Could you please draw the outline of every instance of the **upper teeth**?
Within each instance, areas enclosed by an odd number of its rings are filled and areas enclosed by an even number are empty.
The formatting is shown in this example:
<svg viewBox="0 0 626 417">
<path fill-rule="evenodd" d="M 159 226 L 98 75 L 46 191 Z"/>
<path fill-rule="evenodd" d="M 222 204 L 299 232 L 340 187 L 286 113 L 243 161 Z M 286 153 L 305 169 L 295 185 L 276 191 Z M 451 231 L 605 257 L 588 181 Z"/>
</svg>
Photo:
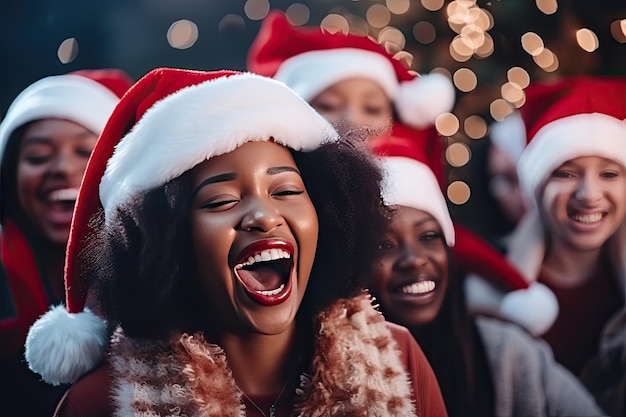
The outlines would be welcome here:
<svg viewBox="0 0 626 417">
<path fill-rule="evenodd" d="M 79 190 L 76 188 L 70 188 L 58 190 L 51 192 L 49 196 L 49 200 L 54 201 L 70 201 L 75 200 L 78 196 Z"/>
<path fill-rule="evenodd" d="M 432 291 L 435 287 L 435 282 L 430 280 L 426 281 L 422 281 L 405 286 L 401 288 L 401 292 L 407 294 L 421 294 L 426 293 Z"/>
<path fill-rule="evenodd" d="M 291 255 L 287 252 L 281 249 L 274 248 L 261 251 L 261 252 L 249 257 L 246 261 L 242 263 L 242 266 L 249 266 L 257 262 L 263 262 L 281 259 L 289 259 Z"/>
<path fill-rule="evenodd" d="M 575 221 L 588 224 L 598 222 L 603 219 L 603 215 L 600 213 L 596 213 L 594 214 L 578 215 L 574 215 L 573 218 Z"/>
</svg>

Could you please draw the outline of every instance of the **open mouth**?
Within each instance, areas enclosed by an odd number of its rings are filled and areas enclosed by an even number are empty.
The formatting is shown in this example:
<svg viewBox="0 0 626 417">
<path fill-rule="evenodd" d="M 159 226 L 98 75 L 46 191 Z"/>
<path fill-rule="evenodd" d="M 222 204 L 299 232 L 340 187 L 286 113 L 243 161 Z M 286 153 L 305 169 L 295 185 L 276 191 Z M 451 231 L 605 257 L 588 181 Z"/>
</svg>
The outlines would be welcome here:
<svg viewBox="0 0 626 417">
<path fill-rule="evenodd" d="M 436 286 L 435 282 L 431 280 L 425 280 L 421 281 L 414 281 L 409 283 L 405 283 L 392 289 L 394 293 L 409 295 L 425 295 L 431 293 L 435 290 Z"/>
<path fill-rule="evenodd" d="M 248 247 L 242 260 L 234 268 L 234 273 L 250 298 L 260 304 L 268 306 L 280 304 L 289 296 L 292 287 L 291 278 L 294 264 L 293 259 L 293 249 L 290 244 L 282 241 L 272 241 L 256 243 Z"/>
<path fill-rule="evenodd" d="M 48 211 L 48 217 L 53 223 L 64 224 L 69 224 L 72 216 L 77 197 L 79 192 L 78 188 L 66 188 L 52 191 L 43 197 L 45 203 Z"/>
<path fill-rule="evenodd" d="M 568 213 L 568 217 L 574 221 L 581 224 L 590 225 L 598 223 L 602 221 L 606 214 L 602 212 L 590 213 L 586 213 L 572 212 Z"/>
</svg>

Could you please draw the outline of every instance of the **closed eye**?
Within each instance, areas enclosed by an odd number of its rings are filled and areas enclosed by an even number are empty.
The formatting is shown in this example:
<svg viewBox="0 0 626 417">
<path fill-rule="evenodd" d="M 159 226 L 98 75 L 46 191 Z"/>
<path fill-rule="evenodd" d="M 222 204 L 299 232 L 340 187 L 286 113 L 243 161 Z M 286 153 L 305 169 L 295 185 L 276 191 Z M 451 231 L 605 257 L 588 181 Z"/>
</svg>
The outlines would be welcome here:
<svg viewBox="0 0 626 417">
<path fill-rule="evenodd" d="M 285 196 L 300 195 L 304 193 L 304 191 L 298 190 L 284 190 L 286 191 L 282 191 L 274 193 L 272 194 L 275 196 Z"/>
<path fill-rule="evenodd" d="M 442 239 L 443 237 L 442 233 L 434 232 L 429 232 L 421 235 L 419 238 L 420 241 L 431 241 L 439 239 Z"/>
<path fill-rule="evenodd" d="M 207 202 L 201 205 L 201 208 L 212 210 L 210 209 L 216 209 L 221 208 L 223 209 L 228 208 L 229 205 L 233 205 L 239 201 L 236 199 L 227 199 L 225 200 L 215 200 Z"/>
</svg>

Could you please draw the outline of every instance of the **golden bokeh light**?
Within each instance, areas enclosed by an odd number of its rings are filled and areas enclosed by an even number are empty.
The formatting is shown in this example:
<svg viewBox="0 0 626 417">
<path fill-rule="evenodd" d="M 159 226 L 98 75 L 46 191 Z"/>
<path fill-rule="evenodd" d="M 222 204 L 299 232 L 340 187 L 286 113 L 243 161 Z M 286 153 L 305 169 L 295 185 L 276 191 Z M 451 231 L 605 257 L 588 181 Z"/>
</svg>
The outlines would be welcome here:
<svg viewBox="0 0 626 417">
<path fill-rule="evenodd" d="M 423 7 L 427 10 L 432 12 L 440 10 L 444 5 L 444 0 L 421 0 L 421 3 Z"/>
<path fill-rule="evenodd" d="M 470 150 L 468 146 L 461 142 L 457 142 L 450 145 L 446 148 L 445 155 L 446 161 L 453 167 L 461 167 L 465 165 L 469 162 L 471 155 Z"/>
<path fill-rule="evenodd" d="M 198 38 L 198 30 L 197 26 L 194 22 L 184 19 L 172 23 L 167 32 L 167 39 L 171 47 L 178 49 L 187 49 L 194 45 Z"/>
<path fill-rule="evenodd" d="M 493 119 L 497 121 L 501 121 L 507 116 L 513 112 L 513 109 L 507 101 L 503 99 L 495 99 L 490 105 L 490 113 Z"/>
<path fill-rule="evenodd" d="M 522 88 L 517 84 L 513 82 L 507 82 L 501 86 L 501 94 L 504 99 L 510 103 L 515 103 L 519 101 L 524 97 L 524 93 Z"/>
<path fill-rule="evenodd" d="M 406 13 L 409 10 L 410 6 L 410 0 L 386 0 L 386 5 L 390 12 L 394 14 L 399 15 Z"/>
<path fill-rule="evenodd" d="M 467 68 L 460 68 L 454 73 L 453 78 L 454 85 L 462 92 L 469 92 L 475 89 L 477 85 L 477 77 L 475 73 L 471 69 Z"/>
<path fill-rule="evenodd" d="M 441 114 L 437 117 L 435 122 L 435 126 L 438 132 L 443 136 L 452 136 L 458 132 L 460 125 L 458 118 L 454 114 L 446 112 Z"/>
<path fill-rule="evenodd" d="M 598 38 L 594 32 L 586 28 L 582 28 L 584 29 L 579 29 L 576 33 L 576 39 L 578 44 L 581 48 L 587 52 L 592 52 L 599 48 L 599 42 Z"/>
<path fill-rule="evenodd" d="M 494 44 L 493 39 L 489 34 L 485 32 L 484 35 L 484 41 L 482 45 L 475 52 L 476 57 L 485 58 L 491 55 L 494 51 Z"/>
<path fill-rule="evenodd" d="M 365 19 L 355 15 L 351 15 L 347 17 L 349 26 L 349 33 L 359 36 L 368 36 L 370 27 Z"/>
<path fill-rule="evenodd" d="M 382 28 L 388 25 L 391 19 L 391 14 L 388 9 L 384 6 L 380 4 L 374 4 L 367 9 L 366 15 L 366 19 L 371 26 L 375 28 Z"/>
<path fill-rule="evenodd" d="M 447 5 L 446 10 L 449 22 L 456 24 L 463 25 L 470 22 L 470 17 L 469 6 L 459 1 L 453 1 Z"/>
<path fill-rule="evenodd" d="M 524 69 L 520 67 L 511 67 L 507 72 L 507 77 L 508 81 L 517 84 L 520 88 L 525 89 L 530 83 L 530 76 L 528 72 Z"/>
<path fill-rule="evenodd" d="M 218 25 L 218 31 L 221 32 L 228 30 L 236 30 L 241 31 L 245 30 L 245 21 L 243 17 L 239 15 L 235 14 L 226 14 L 220 21 Z"/>
<path fill-rule="evenodd" d="M 59 46 L 57 52 L 57 56 L 59 60 L 62 64 L 66 64 L 70 63 L 76 59 L 78 55 L 79 51 L 79 46 L 77 40 L 74 38 L 68 38 L 63 41 Z"/>
<path fill-rule="evenodd" d="M 460 35 L 455 37 L 450 45 L 451 51 L 455 51 L 453 52 L 462 57 L 467 57 L 464 61 L 456 58 L 456 56 L 452 55 L 456 60 L 460 62 L 464 62 L 468 60 L 472 56 L 473 52 L 474 52 L 472 48 L 468 47 L 466 43 L 463 40 Z"/>
<path fill-rule="evenodd" d="M 244 11 L 247 17 L 251 20 L 261 20 L 265 18 L 269 12 L 270 8 L 270 4 L 268 0 L 247 0 L 244 6 Z"/>
<path fill-rule="evenodd" d="M 403 63 L 403 64 L 406 68 L 410 68 L 412 65 L 414 57 L 412 54 L 407 51 L 400 51 L 393 56 L 393 58 Z"/>
<path fill-rule="evenodd" d="M 447 196 L 449 201 L 454 204 L 459 205 L 465 204 L 469 200 L 471 195 L 471 191 L 469 185 L 462 181 L 453 181 L 447 188 Z"/>
<path fill-rule="evenodd" d="M 611 33 L 614 39 L 620 43 L 626 43 L 626 19 L 617 20 L 612 22 L 610 26 Z"/>
<path fill-rule="evenodd" d="M 529 54 L 534 57 L 540 55 L 544 50 L 544 43 L 540 36 L 533 32 L 528 32 L 521 36 L 521 41 L 523 49 Z"/>
<path fill-rule="evenodd" d="M 420 21 L 414 25 L 413 30 L 413 35 L 416 40 L 420 43 L 425 45 L 434 42 L 436 38 L 436 30 L 433 24 L 427 21 Z"/>
<path fill-rule="evenodd" d="M 552 72 L 558 69 L 559 64 L 557 56 L 553 52 L 546 47 L 542 52 L 542 53 L 536 56 L 533 56 L 533 59 L 538 66 L 547 72 Z"/>
<path fill-rule="evenodd" d="M 485 32 L 476 25 L 471 24 L 464 26 L 461 32 L 460 36 L 462 40 L 468 47 L 474 51 L 481 47 L 484 42 L 485 38 Z"/>
<path fill-rule="evenodd" d="M 349 34 L 349 25 L 347 20 L 344 16 L 337 14 L 328 14 L 322 21 L 320 24 L 321 29 L 329 33 L 335 33 L 340 32 L 344 34 Z"/>
<path fill-rule="evenodd" d="M 554 14 L 558 9 L 558 5 L 557 0 L 536 0 L 536 5 L 539 10 L 545 14 L 548 15 Z"/>
<path fill-rule="evenodd" d="M 309 21 L 310 17 L 310 12 L 309 7 L 303 4 L 299 3 L 292 3 L 286 10 L 286 14 L 287 18 L 292 25 L 296 26 L 300 26 L 305 25 Z"/>
<path fill-rule="evenodd" d="M 472 115 L 465 119 L 464 124 L 464 130 L 467 136 L 473 139 L 480 139 L 486 136 L 488 131 L 488 126 L 485 120 L 481 117 L 477 115 Z"/>
<path fill-rule="evenodd" d="M 472 16 L 474 24 L 480 27 L 483 31 L 487 31 L 492 29 L 494 24 L 494 18 L 492 14 L 487 10 L 480 8 L 474 8 L 470 10 L 470 15 Z"/>
<path fill-rule="evenodd" d="M 383 44 L 390 43 L 396 46 L 401 50 L 405 47 L 406 40 L 404 34 L 398 29 L 394 27 L 385 27 L 379 32 L 378 39 L 378 44 Z"/>
</svg>

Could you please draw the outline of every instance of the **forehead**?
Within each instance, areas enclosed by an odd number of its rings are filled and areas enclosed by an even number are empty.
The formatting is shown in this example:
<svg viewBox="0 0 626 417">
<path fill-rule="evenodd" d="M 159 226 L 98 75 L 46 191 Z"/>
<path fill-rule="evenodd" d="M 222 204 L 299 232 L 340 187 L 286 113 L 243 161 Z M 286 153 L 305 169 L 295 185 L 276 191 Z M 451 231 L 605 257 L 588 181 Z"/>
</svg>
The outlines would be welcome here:
<svg viewBox="0 0 626 417">
<path fill-rule="evenodd" d="M 372 97 L 388 99 L 387 95 L 381 86 L 375 81 L 365 78 L 351 78 L 339 81 L 332 85 L 321 93 L 320 96 L 325 93 L 330 94 L 338 94 L 353 97 L 357 96 L 366 97 Z"/>
<path fill-rule="evenodd" d="M 590 168 L 604 168 L 608 167 L 615 168 L 625 169 L 623 165 L 618 161 L 599 156 L 581 156 L 583 157 L 574 158 L 564 162 L 560 167 L 565 167 Z"/>
<path fill-rule="evenodd" d="M 245 143 L 234 150 L 228 153 L 211 158 L 199 164 L 192 169 L 192 173 L 193 177 L 198 179 L 213 175 L 229 172 L 236 172 L 261 169 L 278 166 L 285 166 L 296 167 L 296 164 L 289 148 L 271 141 L 254 141 Z"/>
</svg>

